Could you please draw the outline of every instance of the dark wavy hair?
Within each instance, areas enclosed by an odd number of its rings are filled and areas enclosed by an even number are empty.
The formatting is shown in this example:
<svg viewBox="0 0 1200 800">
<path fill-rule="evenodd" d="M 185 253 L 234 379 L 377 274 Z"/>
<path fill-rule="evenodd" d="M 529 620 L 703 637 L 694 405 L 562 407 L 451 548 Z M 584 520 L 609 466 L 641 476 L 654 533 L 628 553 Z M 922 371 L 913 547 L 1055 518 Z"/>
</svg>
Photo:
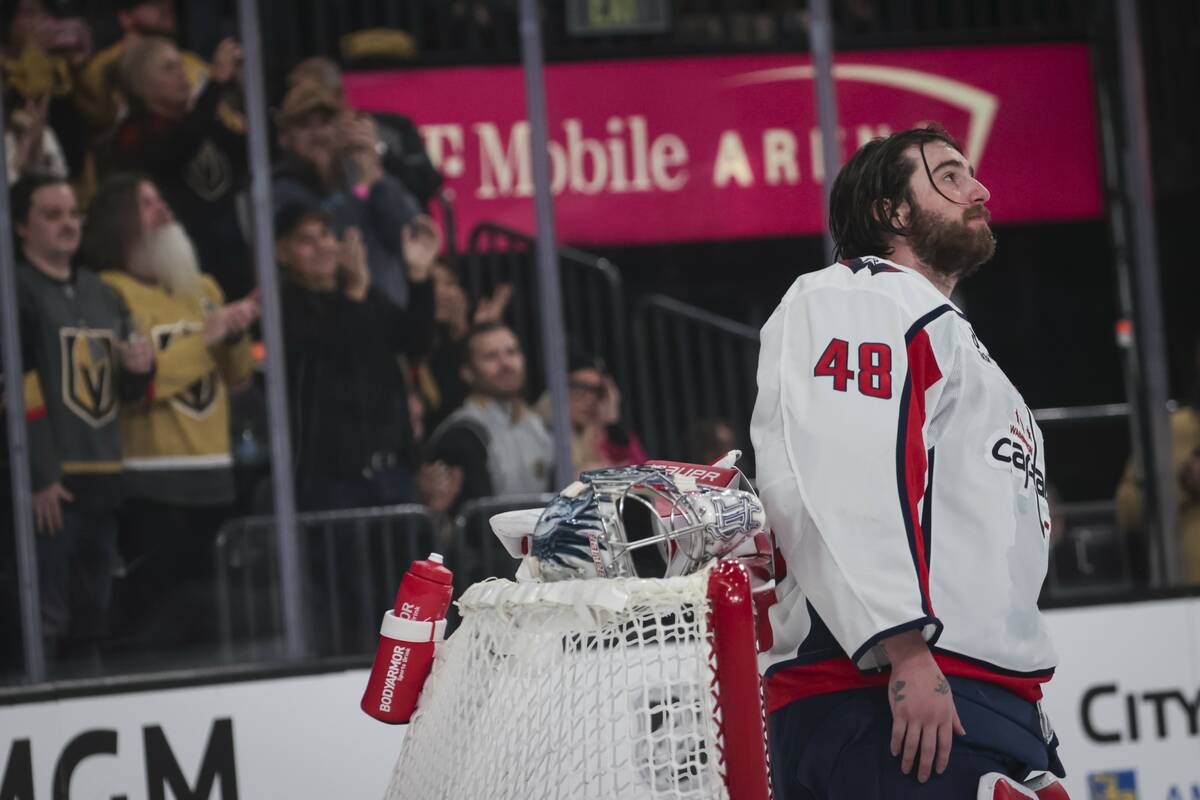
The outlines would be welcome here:
<svg viewBox="0 0 1200 800">
<path fill-rule="evenodd" d="M 97 270 L 124 269 L 127 265 L 132 249 L 141 234 L 140 220 L 138 213 L 138 189 L 143 182 L 153 182 L 146 174 L 135 172 L 124 172 L 111 175 L 101 185 L 91 203 L 83 230 L 80 251 L 85 265 Z"/>
<path fill-rule="evenodd" d="M 10 187 L 10 218 L 15 223 L 27 223 L 33 204 L 33 196 L 42 188 L 64 184 L 70 185 L 68 179 L 60 176 L 41 173 L 27 173 Z"/>
<path fill-rule="evenodd" d="M 46 186 L 70 185 L 66 178 L 58 176 L 39 173 L 27 173 L 10 187 L 10 217 L 12 224 L 12 240 L 14 253 L 21 258 L 24 252 L 21 234 L 17 233 L 16 227 L 27 223 L 32 210 L 34 194 Z"/>
<path fill-rule="evenodd" d="M 829 203 L 829 228 L 836 245 L 836 258 L 851 258 L 870 255 L 886 257 L 893 251 L 887 244 L 887 237 L 895 235 L 906 235 L 907 231 L 893 223 L 894 212 L 905 201 L 912 202 L 909 181 L 920 163 L 928 174 L 929 167 L 924 157 L 924 145 L 941 142 L 961 152 L 961 145 L 940 125 L 932 124 L 927 127 L 910 129 L 872 140 L 857 151 L 841 169 L 832 186 Z M 906 157 L 906 151 L 915 144 L 921 151 L 920 161 Z"/>
</svg>

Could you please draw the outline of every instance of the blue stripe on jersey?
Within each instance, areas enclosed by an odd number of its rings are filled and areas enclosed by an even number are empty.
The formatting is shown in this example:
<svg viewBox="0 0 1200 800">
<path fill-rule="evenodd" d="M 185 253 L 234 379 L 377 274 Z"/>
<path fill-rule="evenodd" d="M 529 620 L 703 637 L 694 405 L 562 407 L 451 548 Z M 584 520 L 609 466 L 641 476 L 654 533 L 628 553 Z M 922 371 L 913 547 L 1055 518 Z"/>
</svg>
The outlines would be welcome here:
<svg viewBox="0 0 1200 800">
<path fill-rule="evenodd" d="M 857 664 L 865 652 L 878 644 L 882 640 L 910 629 L 922 630 L 929 625 L 936 625 L 936 630 L 928 642 L 932 646 L 942 634 L 943 624 L 932 617 L 925 617 L 907 622 L 876 634 L 856 651 L 853 655 L 847 654 L 836 640 L 826 624 L 810 602 L 806 601 L 806 607 L 811 623 L 810 631 L 798 647 L 793 658 L 774 663 L 765 672 L 766 677 L 789 668 L 825 662 L 839 658 L 849 658 L 853 664 Z"/>
<path fill-rule="evenodd" d="M 917 545 L 917 529 L 921 529 L 924 548 L 926 574 L 928 575 L 931 559 L 929 534 L 920 525 L 920 520 L 914 519 L 915 508 L 910 508 L 907 480 L 907 433 L 913 388 L 911 367 L 906 372 L 900 400 L 896 448 L 896 470 L 898 495 L 912 562 L 920 583 L 921 565 Z M 944 304 L 924 314 L 913 323 L 905 334 L 906 345 L 911 344 L 918 334 L 934 321 L 946 313 L 956 311 L 952 305 Z M 921 596 L 921 608 L 926 615 L 934 617 L 930 599 L 925 592 L 919 589 Z M 925 510 L 929 511 L 932 482 L 932 461 L 927 466 L 928 483 Z"/>
<path fill-rule="evenodd" d="M 1042 518 L 1041 505 L 1037 498 L 1037 488 L 1035 484 L 1034 491 L 1034 504 L 1038 514 L 1039 530 L 1044 540 L 1047 537 L 1049 521 Z M 1032 436 L 1033 451 L 1032 454 L 1033 464 L 1036 465 L 1037 461 L 1037 441 L 1036 436 Z M 1031 410 L 1026 405 L 1027 417 L 1030 427 L 1030 431 L 1034 431 L 1034 421 Z M 1048 509 L 1049 497 L 1047 496 L 1046 500 Z"/>
<path fill-rule="evenodd" d="M 926 643 L 931 647 L 939 639 L 944 627 L 941 621 L 932 616 L 927 616 L 878 632 L 859 647 L 850 657 L 853 664 L 857 666 L 861 660 L 870 650 L 878 645 L 883 641 L 910 630 L 923 631 L 925 627 L 931 625 L 935 626 L 935 630 Z M 883 670 L 880 668 L 872 671 L 877 672 Z"/>
<path fill-rule="evenodd" d="M 948 312 L 953 312 L 957 313 L 955 308 L 949 304 L 945 304 L 931 310 L 915 321 L 905 334 L 905 340 L 906 344 L 910 343 L 917 334 L 937 318 Z"/>
<path fill-rule="evenodd" d="M 967 656 L 957 652 L 938 647 L 933 647 L 933 642 L 930 642 L 931 650 L 936 653 L 948 656 L 976 665 L 994 674 L 1019 678 L 1036 678 L 1052 676 L 1057 668 L 1053 667 L 1040 670 L 1028 671 L 1022 671 L 1007 669 L 984 660 Z"/>
<path fill-rule="evenodd" d="M 869 260 L 862 258 L 856 258 L 840 261 L 840 263 L 849 268 L 852 272 L 856 274 L 865 268 L 868 269 L 872 276 L 882 273 L 897 273 L 901 271 L 894 267 L 878 261 L 874 259 Z"/>
<path fill-rule="evenodd" d="M 897 484 L 901 513 L 903 520 L 913 567 L 918 579 L 918 591 L 920 595 L 921 607 L 925 615 L 933 617 L 930 599 L 923 590 L 920 579 L 921 567 L 916 540 L 917 528 L 911 512 L 907 489 L 907 434 L 912 386 L 912 373 L 907 369 L 902 393 L 898 418 L 898 428 L 896 450 L 896 466 Z"/>
<path fill-rule="evenodd" d="M 928 477 L 922 513 L 921 526 L 924 542 L 924 547 L 927 569 L 932 570 L 932 535 L 931 530 L 934 478 L 935 448 L 930 448 L 927 453 L 927 465 Z"/>
<path fill-rule="evenodd" d="M 825 622 L 810 602 L 806 600 L 806 608 L 811 624 L 809 632 L 798 647 L 794 658 L 771 665 L 766 672 L 768 676 L 779 670 L 795 666 L 822 662 L 834 658 L 843 657 L 847 655 L 838 643 Z"/>
</svg>

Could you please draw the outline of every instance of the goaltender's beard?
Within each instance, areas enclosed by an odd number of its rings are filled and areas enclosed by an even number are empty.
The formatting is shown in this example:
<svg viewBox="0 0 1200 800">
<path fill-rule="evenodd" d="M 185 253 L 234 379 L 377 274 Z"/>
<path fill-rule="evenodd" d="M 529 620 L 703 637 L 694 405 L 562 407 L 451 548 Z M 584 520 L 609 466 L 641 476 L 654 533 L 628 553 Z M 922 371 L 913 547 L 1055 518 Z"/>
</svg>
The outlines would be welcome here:
<svg viewBox="0 0 1200 800">
<path fill-rule="evenodd" d="M 199 296 L 202 291 L 201 273 L 194 247 L 182 225 L 177 222 L 171 222 L 156 229 L 145 235 L 135 247 L 131 258 L 136 273 L 153 277 L 162 288 L 170 294 L 180 296 Z"/>
<path fill-rule="evenodd" d="M 996 240 L 987 224 L 992 216 L 985 206 L 973 205 L 965 209 L 960 220 L 945 220 L 923 209 L 911 200 L 912 211 L 908 231 L 911 248 L 920 260 L 938 273 L 959 279 L 967 277 L 975 272 L 995 254 Z M 980 226 L 970 226 L 969 221 L 982 217 L 984 224 Z"/>
</svg>

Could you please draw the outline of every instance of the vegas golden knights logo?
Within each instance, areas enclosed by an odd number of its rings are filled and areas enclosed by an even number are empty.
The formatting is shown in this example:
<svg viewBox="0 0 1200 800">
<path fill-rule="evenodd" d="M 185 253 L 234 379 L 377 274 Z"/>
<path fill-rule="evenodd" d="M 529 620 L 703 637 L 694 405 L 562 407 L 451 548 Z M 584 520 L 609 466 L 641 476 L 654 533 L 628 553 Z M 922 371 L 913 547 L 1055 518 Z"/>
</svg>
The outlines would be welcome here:
<svg viewBox="0 0 1200 800">
<path fill-rule="evenodd" d="M 216 372 L 213 371 L 192 383 L 185 389 L 170 398 L 170 402 L 175 409 L 195 419 L 203 419 L 214 409 L 217 392 Z M 157 353 L 165 351 L 176 337 L 199 334 L 203 329 L 203 324 L 198 322 L 181 321 L 174 323 L 155 326 L 150 333 Z"/>
<path fill-rule="evenodd" d="M 105 329 L 63 328 L 60 333 L 62 371 L 62 392 L 65 406 L 94 428 L 100 428 L 112 421 L 118 410 L 116 391 L 116 340 L 113 331 Z"/>
</svg>

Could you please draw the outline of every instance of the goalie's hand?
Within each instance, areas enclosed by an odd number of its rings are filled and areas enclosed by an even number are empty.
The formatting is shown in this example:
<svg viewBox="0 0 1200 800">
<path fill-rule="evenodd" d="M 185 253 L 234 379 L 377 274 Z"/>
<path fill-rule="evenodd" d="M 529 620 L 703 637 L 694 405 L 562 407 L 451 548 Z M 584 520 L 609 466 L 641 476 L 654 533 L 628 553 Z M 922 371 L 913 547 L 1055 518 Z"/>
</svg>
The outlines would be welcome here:
<svg viewBox="0 0 1200 800">
<path fill-rule="evenodd" d="M 901 758 L 900 769 L 905 774 L 911 773 L 916 762 L 918 780 L 924 784 L 935 770 L 941 775 L 948 766 L 954 734 L 964 735 L 965 731 L 958 716 L 949 684 L 935 661 L 919 631 L 907 631 L 885 640 L 882 644 L 892 665 L 888 688 L 888 696 L 893 718 L 891 754 Z"/>
</svg>

